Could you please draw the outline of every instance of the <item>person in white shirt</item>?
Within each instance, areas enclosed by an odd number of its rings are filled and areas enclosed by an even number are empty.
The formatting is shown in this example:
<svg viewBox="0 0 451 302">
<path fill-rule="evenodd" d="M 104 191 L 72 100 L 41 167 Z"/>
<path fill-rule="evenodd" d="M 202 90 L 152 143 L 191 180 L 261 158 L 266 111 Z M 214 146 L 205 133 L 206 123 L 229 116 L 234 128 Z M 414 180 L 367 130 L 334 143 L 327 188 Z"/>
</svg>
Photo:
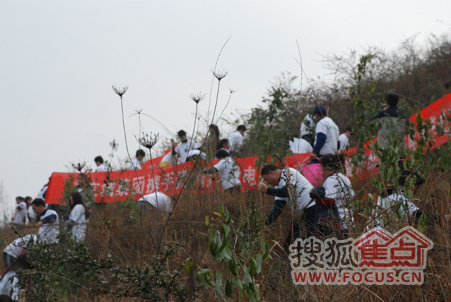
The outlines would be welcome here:
<svg viewBox="0 0 451 302">
<path fill-rule="evenodd" d="M 311 145 L 307 140 L 300 138 L 294 138 L 292 142 L 291 140 L 289 143 L 291 152 L 292 150 L 293 154 L 296 154 L 310 153 L 313 151 L 313 147 Z"/>
<path fill-rule="evenodd" d="M 23 250 L 26 249 L 27 245 L 38 242 L 37 241 L 37 236 L 33 234 L 29 234 L 19 238 L 15 240 L 4 249 L 3 254 L 3 260 L 5 264 L 5 268 L 6 267 L 12 264 L 12 263 L 18 256 L 22 254 Z"/>
<path fill-rule="evenodd" d="M 72 231 L 72 234 L 77 243 L 79 243 L 85 240 L 87 228 L 87 224 L 89 221 L 90 212 L 86 205 L 83 202 L 82 196 L 79 192 L 75 192 L 70 195 L 70 205 L 71 211 L 68 219 L 65 223 L 66 228 Z"/>
<path fill-rule="evenodd" d="M 11 298 L 11 301 L 19 301 L 20 286 L 19 282 L 18 273 L 19 270 L 27 270 L 31 269 L 31 264 L 28 262 L 26 253 L 18 257 L 11 265 L 7 267 L 0 277 L 0 296 L 7 296 Z"/>
<path fill-rule="evenodd" d="M 28 221 L 30 224 L 34 222 L 35 222 L 36 217 L 37 217 L 33 210 L 31 206 L 31 201 L 32 203 L 33 198 L 29 196 L 26 196 L 24 200 L 27 205 L 27 215 Z"/>
<path fill-rule="evenodd" d="M 345 230 L 352 221 L 352 213 L 350 209 L 351 205 L 351 201 L 355 194 L 350 181 L 346 176 L 339 172 L 342 167 L 342 162 L 336 154 L 328 154 L 321 157 L 321 165 L 325 180 L 323 186 L 325 193 L 323 200 L 325 202 L 330 201 L 338 208 L 338 212 L 340 219 L 341 228 Z"/>
<path fill-rule="evenodd" d="M 440 224 L 443 222 L 449 223 L 451 220 L 451 215 L 449 214 L 441 215 L 433 214 L 429 212 L 424 213 L 414 202 L 414 199 L 410 199 L 405 196 L 406 187 L 412 190 L 414 194 L 418 193 L 421 187 L 426 181 L 425 179 L 416 172 L 405 170 L 401 173 L 398 181 L 399 187 L 397 188 L 394 184 L 389 184 L 379 196 L 377 202 L 377 206 L 373 214 L 373 218 L 375 221 L 374 226 L 382 227 L 390 232 L 394 232 L 403 227 L 410 224 L 411 225 L 418 223 L 419 221 L 423 221 L 430 225 L 436 223 Z"/>
<path fill-rule="evenodd" d="M 340 146 L 340 150 L 346 150 L 346 149 L 349 145 L 349 140 L 354 133 L 353 131 L 352 133 L 352 129 L 351 127 L 347 127 L 346 130 L 346 132 L 341 134 L 339 137 Z"/>
<path fill-rule="evenodd" d="M 43 199 L 45 201 L 46 192 L 48 188 L 48 186 L 50 182 L 51 177 L 49 177 L 49 181 L 45 184 L 41 190 L 37 195 L 37 198 Z"/>
<path fill-rule="evenodd" d="M 199 144 L 198 146 L 197 143 L 192 140 L 187 138 L 186 132 L 183 130 L 178 131 L 178 136 L 181 142 L 182 143 L 178 144 L 176 148 L 172 147 L 172 154 L 176 156 L 177 160 L 178 163 L 182 163 L 186 161 L 189 151 L 194 150 L 200 150 Z M 174 146 L 174 141 L 175 140 L 171 139 L 171 142 Z"/>
<path fill-rule="evenodd" d="M 310 191 L 313 187 L 309 181 L 298 171 L 292 168 L 279 169 L 273 165 L 267 165 L 262 168 L 261 173 L 263 180 L 275 188 L 269 188 L 265 183 L 261 182 L 257 185 L 260 191 L 269 195 L 275 196 L 275 202 L 272 210 L 266 218 L 265 223 L 267 227 L 273 223 L 277 219 L 285 205 L 288 203 L 293 212 L 293 225 L 285 241 L 286 245 L 286 249 L 296 238 L 301 237 L 307 238 L 315 234 L 315 203 L 309 195 Z M 299 218 L 298 214 L 304 209 L 303 216 Z M 268 227 L 263 232 L 268 233 Z"/>
<path fill-rule="evenodd" d="M 140 149 L 139 148 L 136 152 L 136 157 L 133 159 L 129 168 L 129 170 L 138 170 L 142 169 L 140 164 L 144 158 L 145 157 L 145 153 L 144 150 Z"/>
<path fill-rule="evenodd" d="M 241 147 L 243 143 L 243 137 L 246 130 L 246 127 L 243 125 L 239 125 L 236 131 L 228 135 L 227 138 L 229 141 L 231 146 L 231 150 L 235 152 L 238 152 Z"/>
<path fill-rule="evenodd" d="M 162 212 L 171 212 L 173 209 L 172 199 L 164 193 L 156 191 L 158 192 L 151 193 L 144 196 L 138 200 L 138 204 L 144 205 L 148 205 L 149 204 L 153 207 Z"/>
<path fill-rule="evenodd" d="M 100 156 L 96 156 L 94 160 L 97 167 L 95 171 L 96 172 L 107 172 L 108 170 L 104 163 L 104 161 L 102 157 Z"/>
<path fill-rule="evenodd" d="M 27 212 L 27 205 L 23 197 L 19 196 L 16 198 L 17 207 L 16 207 L 14 216 L 12 218 L 11 222 L 15 224 L 22 225 L 26 224 Z"/>
<path fill-rule="evenodd" d="M 211 174 L 218 173 L 220 174 L 221 184 L 224 191 L 231 193 L 237 193 L 241 191 L 241 183 L 239 178 L 240 176 L 239 169 L 236 163 L 230 156 L 228 152 L 224 150 L 220 150 L 216 153 L 216 157 L 220 160 L 215 166 L 209 169 L 202 171 L 203 174 Z"/>
<path fill-rule="evenodd" d="M 40 220 L 36 225 L 39 229 L 39 237 L 44 241 L 51 244 L 57 244 L 58 240 L 57 236 L 59 235 L 59 221 L 57 212 L 53 210 L 47 209 L 45 203 L 42 199 L 36 198 L 38 199 L 33 200 L 32 205 L 34 212 L 39 216 Z"/>
<path fill-rule="evenodd" d="M 337 125 L 333 121 L 333 120 L 326 116 L 327 112 L 326 108 L 322 106 L 318 106 L 314 108 L 315 118 L 317 120 L 316 131 L 316 139 L 313 151 L 310 156 L 310 158 L 312 161 L 316 160 L 322 156 L 326 154 L 336 154 L 339 148 L 339 129 Z"/>
<path fill-rule="evenodd" d="M 305 140 L 310 144 L 313 145 L 314 139 L 314 132 L 315 126 L 314 115 L 309 113 L 309 115 L 308 113 L 302 122 L 301 121 L 300 133 L 300 137 Z"/>
</svg>

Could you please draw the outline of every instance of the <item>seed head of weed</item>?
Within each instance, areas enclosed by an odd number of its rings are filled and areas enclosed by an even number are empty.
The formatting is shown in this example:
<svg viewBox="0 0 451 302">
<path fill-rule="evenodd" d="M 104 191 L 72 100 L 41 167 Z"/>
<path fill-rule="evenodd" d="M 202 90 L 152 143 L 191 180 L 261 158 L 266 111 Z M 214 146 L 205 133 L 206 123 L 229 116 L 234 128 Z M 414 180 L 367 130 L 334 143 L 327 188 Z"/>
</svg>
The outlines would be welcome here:
<svg viewBox="0 0 451 302">
<path fill-rule="evenodd" d="M 190 95 L 190 98 L 197 104 L 201 102 L 205 97 L 206 94 L 202 94 L 200 91 L 199 93 Z"/>
<path fill-rule="evenodd" d="M 121 97 L 125 94 L 128 89 L 128 86 L 127 86 L 120 88 L 116 86 L 112 86 L 114 92 L 117 94 Z"/>
</svg>

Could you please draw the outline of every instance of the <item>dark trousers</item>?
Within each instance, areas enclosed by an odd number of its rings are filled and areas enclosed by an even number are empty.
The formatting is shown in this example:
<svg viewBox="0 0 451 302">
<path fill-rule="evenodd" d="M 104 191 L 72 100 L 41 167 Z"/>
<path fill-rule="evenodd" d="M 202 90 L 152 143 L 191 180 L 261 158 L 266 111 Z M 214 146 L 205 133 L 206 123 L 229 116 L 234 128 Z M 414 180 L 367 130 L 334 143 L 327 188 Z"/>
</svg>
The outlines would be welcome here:
<svg viewBox="0 0 451 302">
<path fill-rule="evenodd" d="M 298 238 L 306 239 L 311 236 L 316 236 L 317 232 L 317 206 L 315 203 L 314 205 L 304 210 L 304 212 L 301 217 L 298 217 L 294 219 L 288 235 L 285 240 L 285 250 L 289 252 L 289 246 Z"/>
<path fill-rule="evenodd" d="M 5 252 L 3 252 L 3 260 L 5 264 L 5 267 L 7 267 L 13 263 L 16 258 Z"/>
</svg>

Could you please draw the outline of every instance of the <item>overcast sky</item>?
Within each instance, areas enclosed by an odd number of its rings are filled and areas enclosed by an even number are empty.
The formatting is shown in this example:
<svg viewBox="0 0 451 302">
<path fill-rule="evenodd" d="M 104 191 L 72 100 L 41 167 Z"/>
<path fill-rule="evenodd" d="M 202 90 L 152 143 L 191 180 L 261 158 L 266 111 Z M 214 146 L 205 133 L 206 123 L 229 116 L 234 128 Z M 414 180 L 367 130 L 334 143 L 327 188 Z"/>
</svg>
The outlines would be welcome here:
<svg viewBox="0 0 451 302">
<path fill-rule="evenodd" d="M 123 99 L 130 147 L 133 153 L 138 147 L 133 135 L 138 133 L 137 117 L 127 118 L 137 109 L 155 117 L 174 133 L 180 129 L 192 131 L 195 106 L 188 96 L 199 91 L 209 94 L 212 80 L 211 70 L 225 41 L 231 36 L 218 62 L 218 68 L 230 71 L 221 83 L 222 88 L 218 106 L 222 110 L 227 100 L 228 87 L 236 89 L 226 113 L 234 111 L 245 113 L 258 104 L 275 77 L 286 71 L 298 76 L 301 70 L 293 58 L 298 58 L 297 39 L 301 50 L 304 70 L 309 77 L 323 76 L 328 72 L 322 67 L 321 55 L 344 52 L 369 46 L 379 46 L 389 50 L 396 48 L 401 41 L 416 34 L 418 42 L 424 42 L 430 34 L 440 35 L 449 32 L 450 25 L 438 21 L 450 22 L 451 1 L 219 1 L 208 0 L 158 1 L 0 1 L 0 134 L 1 140 L 0 177 L 12 206 L 16 195 L 35 197 L 53 171 L 66 172 L 70 162 L 85 160 L 94 168 L 94 157 L 101 154 L 106 159 L 110 151 L 109 142 L 115 139 L 119 143 L 118 156 L 126 157 L 119 98 L 111 89 L 112 85 L 131 86 Z M 168 137 L 169 133 L 151 118 L 143 118 L 143 129 Z M 201 113 L 206 113 L 208 100 L 200 104 Z"/>
</svg>

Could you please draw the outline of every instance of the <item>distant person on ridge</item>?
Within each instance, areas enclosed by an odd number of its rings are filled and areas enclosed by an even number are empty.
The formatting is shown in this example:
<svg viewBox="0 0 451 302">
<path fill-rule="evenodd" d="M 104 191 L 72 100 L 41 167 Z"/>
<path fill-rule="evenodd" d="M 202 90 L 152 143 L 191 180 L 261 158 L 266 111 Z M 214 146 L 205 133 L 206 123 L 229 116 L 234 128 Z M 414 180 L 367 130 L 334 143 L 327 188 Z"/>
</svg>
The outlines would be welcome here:
<svg viewBox="0 0 451 302">
<path fill-rule="evenodd" d="M 104 165 L 104 161 L 102 157 L 101 156 L 97 156 L 94 160 L 97 167 L 95 171 L 96 172 L 106 172 L 108 171 L 106 166 Z"/>
<path fill-rule="evenodd" d="M 171 139 L 171 143 L 173 144 L 172 150 L 172 154 L 176 156 L 177 160 L 178 163 L 182 163 L 185 162 L 190 150 L 200 149 L 199 145 L 197 145 L 197 143 L 192 140 L 187 138 L 186 132 L 183 130 L 178 131 L 178 136 L 181 142 L 182 143 L 178 144 L 176 148 L 174 148 L 174 141 L 175 140 Z"/>
<path fill-rule="evenodd" d="M 327 111 L 325 107 L 321 106 L 317 106 L 314 110 L 314 116 L 317 121 L 316 130 L 316 140 L 313 151 L 310 156 L 311 162 L 319 163 L 318 158 L 326 154 L 336 154 L 339 149 L 339 129 L 332 119 L 327 116 Z"/>
<path fill-rule="evenodd" d="M 142 169 L 140 164 L 144 158 L 145 157 L 145 153 L 144 150 L 140 149 L 139 149 L 136 151 L 136 155 L 134 159 L 132 161 L 129 170 L 138 170 Z"/>
<path fill-rule="evenodd" d="M 16 201 L 17 205 L 14 216 L 12 218 L 11 222 L 15 224 L 22 225 L 26 224 L 27 210 L 27 205 L 23 197 L 19 196 L 17 198 L 16 196 Z"/>
<path fill-rule="evenodd" d="M 405 125 L 401 118 L 398 117 L 398 109 L 399 95 L 392 93 L 385 96 L 385 107 L 374 116 L 371 119 L 371 121 L 380 119 L 381 124 L 381 128 L 378 133 L 378 137 L 377 141 L 379 149 L 383 150 L 385 148 L 390 145 L 390 137 L 392 140 L 395 138 L 399 139 L 398 148 L 405 148 L 404 134 L 405 136 Z"/>
<path fill-rule="evenodd" d="M 238 152 L 241 147 L 243 143 L 243 137 L 246 130 L 246 127 L 243 125 L 239 125 L 236 131 L 228 135 L 227 138 L 229 140 L 231 147 L 230 151 L 231 150 L 235 152 Z"/>
<path fill-rule="evenodd" d="M 339 137 L 340 146 L 340 150 L 345 150 L 349 145 L 349 140 L 354 133 L 353 131 L 352 133 L 352 129 L 351 127 L 347 127 L 346 130 L 346 132 L 342 133 Z"/>
</svg>

